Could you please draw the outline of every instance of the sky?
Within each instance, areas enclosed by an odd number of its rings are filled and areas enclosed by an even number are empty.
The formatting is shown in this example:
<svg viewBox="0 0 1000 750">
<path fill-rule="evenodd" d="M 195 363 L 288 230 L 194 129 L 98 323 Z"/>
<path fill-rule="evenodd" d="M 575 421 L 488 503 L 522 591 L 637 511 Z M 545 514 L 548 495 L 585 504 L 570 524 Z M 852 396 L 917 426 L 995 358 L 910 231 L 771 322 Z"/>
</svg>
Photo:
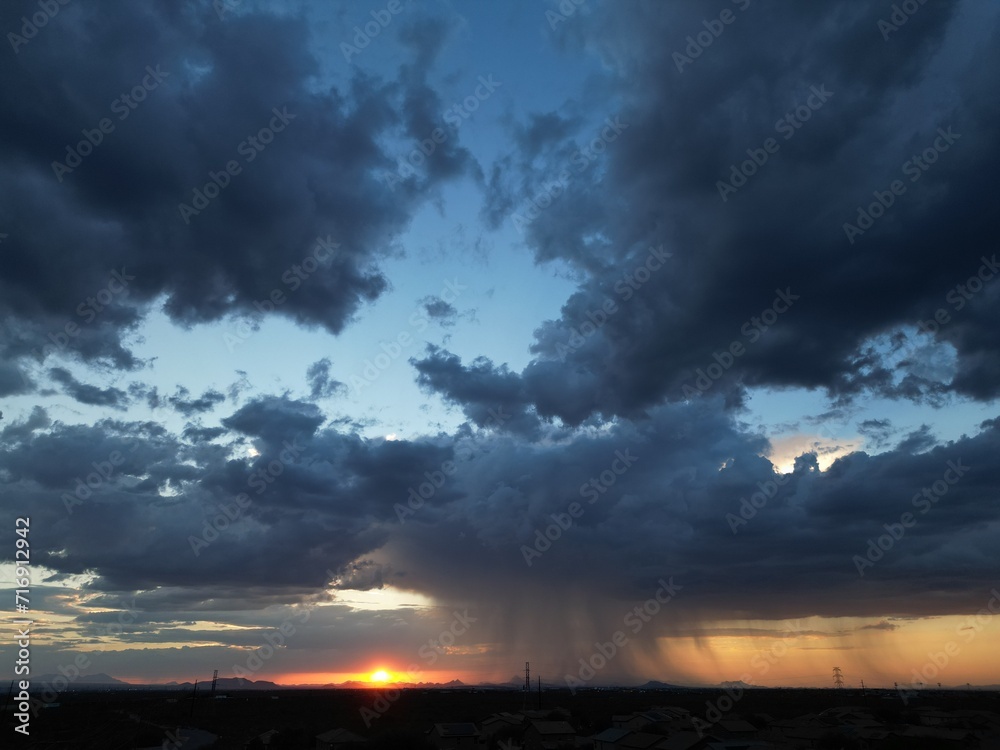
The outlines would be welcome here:
<svg viewBox="0 0 1000 750">
<path fill-rule="evenodd" d="M 118 4 L 11 0 L 0 13 L 0 496 L 0 594 L 7 603 L 0 673 L 14 677 L 17 617 L 31 619 L 31 675 L 55 673 L 85 658 L 88 671 L 139 683 L 235 676 L 286 683 L 387 682 L 508 682 L 530 661 L 533 675 L 559 686 L 645 683 L 832 686 L 835 666 L 849 685 L 1000 683 L 993 657 L 1000 642 L 1000 267 L 997 263 L 1000 8 L 985 0 L 916 3 L 620 2 L 573 0 L 509 3 L 195 0 Z M 30 546 L 28 612 L 15 613 L 17 539 Z"/>
</svg>

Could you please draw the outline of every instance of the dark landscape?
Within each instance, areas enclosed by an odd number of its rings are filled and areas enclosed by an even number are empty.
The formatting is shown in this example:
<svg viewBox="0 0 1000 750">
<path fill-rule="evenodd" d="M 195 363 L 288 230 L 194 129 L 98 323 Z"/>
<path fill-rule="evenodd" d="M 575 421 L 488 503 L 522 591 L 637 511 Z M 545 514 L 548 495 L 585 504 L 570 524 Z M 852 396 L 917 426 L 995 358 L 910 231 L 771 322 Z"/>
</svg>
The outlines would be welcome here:
<svg viewBox="0 0 1000 750">
<path fill-rule="evenodd" d="M 799 748 L 992 748 L 1000 746 L 1000 691 L 927 690 L 904 700 L 897 691 L 837 689 L 744 689 L 732 710 L 717 720 L 710 711 L 735 693 L 721 689 L 687 689 L 657 690 L 608 688 L 577 691 L 546 689 L 526 700 L 523 691 L 468 689 L 451 690 L 403 689 L 383 714 L 366 727 L 361 713 L 393 690 L 236 690 L 212 697 L 206 693 L 178 695 L 176 690 L 81 689 L 60 695 L 58 704 L 41 710 L 32 725 L 31 749 L 128 750 L 147 747 L 237 749 L 267 747 L 273 750 L 318 748 L 317 736 L 335 729 L 345 729 L 366 740 L 357 746 L 371 750 L 470 746 L 494 750 L 524 746 L 524 729 L 534 721 L 567 721 L 576 733 L 574 739 L 551 747 L 607 748 L 662 747 L 656 744 L 595 744 L 593 737 L 614 726 L 614 719 L 667 707 L 689 711 L 692 720 L 675 719 L 676 726 L 640 725 L 631 735 L 673 737 L 677 748 Z M 481 723 L 489 717 L 506 712 L 524 720 L 490 737 L 483 735 L 472 745 L 435 744 L 428 735 L 435 724 Z M 801 724 L 823 728 L 810 739 L 730 744 L 769 734 L 774 723 L 809 715 L 814 719 Z M 858 741 L 854 723 L 885 733 L 886 738 Z M 832 709 L 849 709 L 845 717 L 821 716 Z M 258 737 L 276 729 L 266 745 Z M 733 723 L 741 720 L 753 726 L 752 731 Z M 196 733 L 206 745 L 192 741 Z M 170 744 L 178 736 L 182 744 Z"/>
</svg>

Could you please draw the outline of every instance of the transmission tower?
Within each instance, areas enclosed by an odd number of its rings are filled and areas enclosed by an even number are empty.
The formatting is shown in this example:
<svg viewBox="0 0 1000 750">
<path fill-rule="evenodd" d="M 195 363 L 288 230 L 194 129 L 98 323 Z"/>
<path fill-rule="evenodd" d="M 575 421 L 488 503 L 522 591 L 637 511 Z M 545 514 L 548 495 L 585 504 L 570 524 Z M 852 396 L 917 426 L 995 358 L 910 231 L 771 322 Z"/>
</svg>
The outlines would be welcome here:
<svg viewBox="0 0 1000 750">
<path fill-rule="evenodd" d="M 526 661 L 525 664 L 525 679 L 523 691 L 522 710 L 526 710 L 529 705 L 528 701 L 529 701 L 531 691 L 530 674 L 530 663 Z"/>
<path fill-rule="evenodd" d="M 840 667 L 834 667 L 833 672 L 833 676 L 835 687 L 839 689 L 844 687 L 844 682 L 842 672 Z"/>
<path fill-rule="evenodd" d="M 211 691 L 211 696 L 214 697 L 216 693 L 216 688 L 218 676 L 218 670 L 216 669 L 213 674 L 212 684 Z"/>
</svg>

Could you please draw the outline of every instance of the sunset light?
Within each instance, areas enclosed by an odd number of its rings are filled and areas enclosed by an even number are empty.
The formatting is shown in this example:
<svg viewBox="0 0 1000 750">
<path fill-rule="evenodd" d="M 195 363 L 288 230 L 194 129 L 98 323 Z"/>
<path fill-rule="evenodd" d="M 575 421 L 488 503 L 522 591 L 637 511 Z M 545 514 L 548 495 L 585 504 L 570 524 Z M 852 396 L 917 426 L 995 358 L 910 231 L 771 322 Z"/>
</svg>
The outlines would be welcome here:
<svg viewBox="0 0 1000 750">
<path fill-rule="evenodd" d="M 388 683 L 391 679 L 390 673 L 385 670 L 381 669 L 372 673 L 370 677 L 370 681 L 374 683 Z"/>
</svg>

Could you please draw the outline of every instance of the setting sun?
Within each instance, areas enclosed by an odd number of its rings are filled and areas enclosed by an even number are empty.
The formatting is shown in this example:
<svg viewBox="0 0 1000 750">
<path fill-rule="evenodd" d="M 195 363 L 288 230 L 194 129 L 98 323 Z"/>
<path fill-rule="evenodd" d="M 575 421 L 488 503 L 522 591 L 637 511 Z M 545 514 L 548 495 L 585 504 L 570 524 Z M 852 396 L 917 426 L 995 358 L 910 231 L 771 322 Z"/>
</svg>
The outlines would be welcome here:
<svg viewBox="0 0 1000 750">
<path fill-rule="evenodd" d="M 390 680 L 390 676 L 388 672 L 384 670 L 377 670 L 371 674 L 370 679 L 371 682 L 381 683 L 385 683 Z"/>
</svg>

